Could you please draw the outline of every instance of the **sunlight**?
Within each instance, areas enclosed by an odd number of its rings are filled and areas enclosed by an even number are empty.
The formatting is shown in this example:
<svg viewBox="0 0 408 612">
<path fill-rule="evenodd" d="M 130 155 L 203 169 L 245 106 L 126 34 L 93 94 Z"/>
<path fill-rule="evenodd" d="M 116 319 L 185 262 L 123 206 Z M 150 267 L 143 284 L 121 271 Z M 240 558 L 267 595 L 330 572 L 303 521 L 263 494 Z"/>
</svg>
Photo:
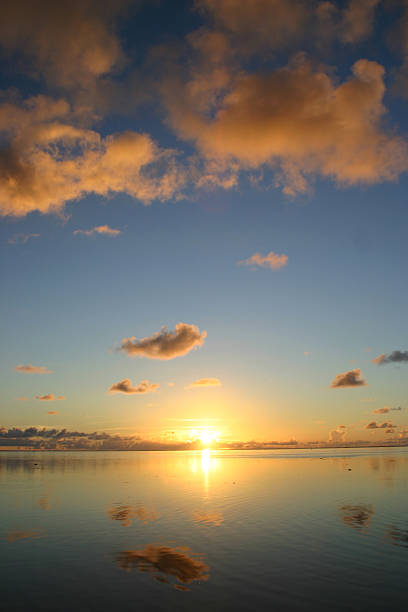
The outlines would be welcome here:
<svg viewBox="0 0 408 612">
<path fill-rule="evenodd" d="M 204 449 L 209 449 L 214 443 L 218 441 L 219 433 L 208 428 L 200 428 L 196 429 L 191 429 L 190 434 L 191 441 L 196 442 L 201 442 Z"/>
</svg>

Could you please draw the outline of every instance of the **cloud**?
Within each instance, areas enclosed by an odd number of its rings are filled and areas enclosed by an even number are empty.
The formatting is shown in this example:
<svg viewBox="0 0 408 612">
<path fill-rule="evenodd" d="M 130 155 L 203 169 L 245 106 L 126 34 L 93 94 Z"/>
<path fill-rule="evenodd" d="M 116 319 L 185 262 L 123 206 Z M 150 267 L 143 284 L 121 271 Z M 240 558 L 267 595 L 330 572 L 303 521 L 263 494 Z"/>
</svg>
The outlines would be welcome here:
<svg viewBox="0 0 408 612">
<path fill-rule="evenodd" d="M 16 371 L 27 374 L 50 374 L 53 372 L 44 366 L 34 366 L 30 364 L 24 365 L 20 364 L 15 367 Z"/>
<path fill-rule="evenodd" d="M 117 237 L 121 232 L 120 230 L 111 228 L 107 225 L 100 225 L 102 226 L 97 226 L 89 230 L 83 230 L 79 229 L 72 232 L 75 235 L 81 234 L 87 236 L 93 236 L 96 234 L 101 235 L 105 235 L 111 237 Z"/>
<path fill-rule="evenodd" d="M 53 394 L 46 394 L 41 396 L 37 395 L 36 394 L 35 399 L 43 401 L 66 400 L 64 399 L 67 399 L 63 396 L 56 396 Z"/>
<path fill-rule="evenodd" d="M 128 131 L 103 137 L 97 132 L 82 126 L 83 120 L 76 116 L 67 102 L 63 99 L 55 100 L 43 95 L 37 95 L 21 102 L 13 100 L 0 103 L 0 129 L 3 145 L 0 151 L 0 215 L 22 217 L 33 211 L 44 213 L 62 213 L 67 202 L 81 198 L 90 193 L 106 196 L 116 193 L 125 193 L 145 204 L 149 204 L 154 200 L 168 200 L 178 194 L 185 179 L 185 170 L 177 163 L 175 151 L 160 149 L 147 134 Z"/>
<path fill-rule="evenodd" d="M 168 583 L 170 577 L 175 577 L 179 583 L 173 584 L 177 588 L 191 583 L 194 581 L 206 581 L 209 577 L 209 567 L 196 555 L 187 547 L 172 547 L 157 545 L 149 545 L 143 550 L 130 550 L 121 552 L 117 557 L 117 563 L 119 568 L 129 571 L 134 568 L 151 573 L 154 578 L 160 582 L 164 583 Z"/>
<path fill-rule="evenodd" d="M 38 530 L 32 529 L 34 530 L 15 530 L 8 533 L 7 540 L 9 542 L 13 542 L 24 539 L 36 539 L 44 536 L 42 530 Z"/>
<path fill-rule="evenodd" d="M 51 415 L 55 415 L 59 414 L 58 411 L 52 410 L 53 411 L 48 411 L 47 414 Z"/>
<path fill-rule="evenodd" d="M 8 243 L 11 244 L 25 244 L 32 238 L 36 238 L 40 236 L 40 234 L 32 233 L 27 234 L 21 233 L 15 233 L 10 239 L 9 237 Z"/>
<path fill-rule="evenodd" d="M 28 401 L 28 399 L 30 398 L 26 397 L 22 396 L 24 397 L 18 397 L 17 400 L 22 401 Z"/>
<path fill-rule="evenodd" d="M 216 378 L 203 378 L 195 381 L 189 385 L 184 388 L 187 389 L 192 389 L 210 387 L 218 387 L 222 384 L 220 380 Z"/>
<path fill-rule="evenodd" d="M 373 410 L 373 413 L 376 414 L 386 414 L 386 413 L 390 412 L 390 408 L 387 406 L 385 406 L 385 407 Z"/>
<path fill-rule="evenodd" d="M 197 326 L 179 322 L 174 331 L 169 331 L 164 325 L 160 331 L 155 333 L 151 336 L 138 340 L 134 337 L 123 339 L 121 345 L 118 350 L 125 352 L 131 356 L 135 355 L 152 359 L 168 360 L 177 357 L 185 355 L 193 349 L 203 345 L 204 340 L 207 335 L 206 331 L 201 332 Z"/>
<path fill-rule="evenodd" d="M 341 37 L 343 42 L 354 44 L 360 42 L 366 38 L 372 33 L 376 8 L 381 0 L 350 0 L 343 13 L 343 17 L 341 27 Z"/>
<path fill-rule="evenodd" d="M 330 431 L 329 436 L 329 442 L 334 443 L 340 443 L 345 442 L 346 428 L 344 425 L 340 425 L 334 430 Z"/>
<path fill-rule="evenodd" d="M 388 354 L 382 354 L 371 361 L 378 365 L 383 365 L 391 363 L 404 363 L 408 362 L 408 351 L 395 350 L 391 353 L 387 355 Z"/>
<path fill-rule="evenodd" d="M 161 89 L 170 125 L 182 139 L 193 142 L 204 159 L 215 161 L 224 169 L 225 164 L 235 165 L 235 172 L 261 170 L 267 166 L 274 171 L 274 182 L 289 196 L 309 192 L 310 180 L 317 175 L 334 180 L 339 185 L 372 184 L 387 180 L 394 180 L 408 168 L 408 152 L 406 142 L 386 128 L 383 119 L 386 112 L 383 102 L 385 91 L 383 67 L 378 62 L 361 59 L 354 63 L 351 76 L 341 83 L 321 66 L 316 66 L 302 54 L 295 55 L 286 66 L 267 71 L 249 72 L 223 55 L 207 56 L 207 47 L 198 60 L 190 62 L 190 73 L 186 75 L 170 75 L 162 80 Z"/>
<path fill-rule="evenodd" d="M 367 386 L 366 381 L 362 377 L 362 373 L 360 369 L 357 368 L 346 372 L 338 374 L 335 379 L 331 383 L 331 388 L 342 388 L 362 386 Z"/>
<path fill-rule="evenodd" d="M 378 424 L 374 421 L 372 421 L 365 426 L 365 429 L 371 429 L 369 430 L 380 429 L 394 429 L 396 426 L 389 422 L 384 422 L 380 424 Z"/>
<path fill-rule="evenodd" d="M 31 78 L 45 77 L 49 84 L 68 89 L 88 89 L 95 87 L 96 81 L 122 65 L 125 59 L 124 54 L 115 32 L 115 19 L 121 14 L 128 3 L 121 0 L 105 0 L 102 4 L 96 0 L 61 0 L 57 3 L 52 0 L 39 0 L 34 4 L 29 0 L 4 0 L 2 4 L 2 18 L 0 24 L 0 45 L 6 53 L 16 55 L 19 60 L 19 68 L 25 70 Z"/>
<path fill-rule="evenodd" d="M 156 391 L 160 385 L 151 383 L 147 380 L 141 381 L 137 387 L 133 387 L 130 379 L 125 378 L 121 381 L 112 385 L 109 389 L 110 394 L 111 393 L 136 394 L 143 394 Z"/>
<path fill-rule="evenodd" d="M 261 267 L 273 269 L 279 269 L 287 265 L 288 260 L 288 256 L 284 254 L 279 255 L 271 251 L 266 255 L 264 256 L 257 252 L 247 259 L 242 261 L 237 262 L 240 265 L 244 265 L 248 266 Z"/>
</svg>

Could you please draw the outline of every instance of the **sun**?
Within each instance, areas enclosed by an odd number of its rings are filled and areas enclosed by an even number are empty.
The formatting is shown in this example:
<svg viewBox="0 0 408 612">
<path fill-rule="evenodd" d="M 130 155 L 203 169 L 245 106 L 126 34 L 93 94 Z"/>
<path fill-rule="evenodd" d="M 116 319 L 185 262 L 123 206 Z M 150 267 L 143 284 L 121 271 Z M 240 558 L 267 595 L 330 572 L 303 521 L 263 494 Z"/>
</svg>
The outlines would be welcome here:
<svg viewBox="0 0 408 612">
<path fill-rule="evenodd" d="M 219 432 L 208 429 L 194 429 L 190 431 L 191 441 L 200 441 L 204 448 L 208 448 L 214 444 L 217 440 L 219 436 Z"/>
</svg>

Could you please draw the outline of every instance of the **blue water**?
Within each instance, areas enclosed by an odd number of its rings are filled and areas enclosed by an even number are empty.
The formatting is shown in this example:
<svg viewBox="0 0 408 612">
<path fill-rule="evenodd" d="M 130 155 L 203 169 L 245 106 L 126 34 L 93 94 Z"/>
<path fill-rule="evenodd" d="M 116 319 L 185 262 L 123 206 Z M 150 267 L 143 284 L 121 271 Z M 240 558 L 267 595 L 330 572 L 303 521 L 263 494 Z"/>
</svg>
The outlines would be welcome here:
<svg viewBox="0 0 408 612">
<path fill-rule="evenodd" d="M 408 591 L 406 573 L 408 561 L 408 449 L 363 449 L 209 452 L 0 452 L 0 566 L 2 581 L 0 608 L 6 611 L 85 611 L 236 610 L 319 611 L 383 611 L 389 608 L 404 609 Z"/>
</svg>

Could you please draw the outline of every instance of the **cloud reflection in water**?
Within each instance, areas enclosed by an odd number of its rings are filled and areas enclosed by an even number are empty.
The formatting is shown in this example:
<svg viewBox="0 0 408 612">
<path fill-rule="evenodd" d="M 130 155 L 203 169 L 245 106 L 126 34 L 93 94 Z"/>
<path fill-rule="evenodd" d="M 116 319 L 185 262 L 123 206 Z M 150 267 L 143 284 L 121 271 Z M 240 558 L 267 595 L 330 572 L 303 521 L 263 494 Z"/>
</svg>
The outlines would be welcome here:
<svg viewBox="0 0 408 612">
<path fill-rule="evenodd" d="M 341 513 L 343 522 L 347 525 L 351 527 L 362 531 L 364 530 L 368 530 L 371 518 L 374 513 L 373 505 L 345 505 L 340 508 Z"/>
<path fill-rule="evenodd" d="M 118 521 L 125 527 L 131 526 L 131 519 L 136 518 L 144 524 L 157 520 L 160 517 L 153 510 L 149 512 L 145 507 L 141 506 L 136 507 L 128 505 L 115 504 L 110 508 L 107 509 L 107 513 L 111 520 Z"/>
<path fill-rule="evenodd" d="M 117 557 L 117 563 L 119 568 L 129 571 L 135 568 L 142 572 L 147 572 L 151 573 L 154 579 L 160 582 L 169 583 L 168 577 L 172 576 L 176 578 L 178 582 L 174 583 L 174 587 L 179 590 L 189 590 L 185 585 L 197 581 L 207 581 L 209 577 L 209 566 L 202 561 L 187 547 L 171 547 L 151 544 L 147 546 L 144 550 L 136 550 L 122 551 Z"/>
</svg>

